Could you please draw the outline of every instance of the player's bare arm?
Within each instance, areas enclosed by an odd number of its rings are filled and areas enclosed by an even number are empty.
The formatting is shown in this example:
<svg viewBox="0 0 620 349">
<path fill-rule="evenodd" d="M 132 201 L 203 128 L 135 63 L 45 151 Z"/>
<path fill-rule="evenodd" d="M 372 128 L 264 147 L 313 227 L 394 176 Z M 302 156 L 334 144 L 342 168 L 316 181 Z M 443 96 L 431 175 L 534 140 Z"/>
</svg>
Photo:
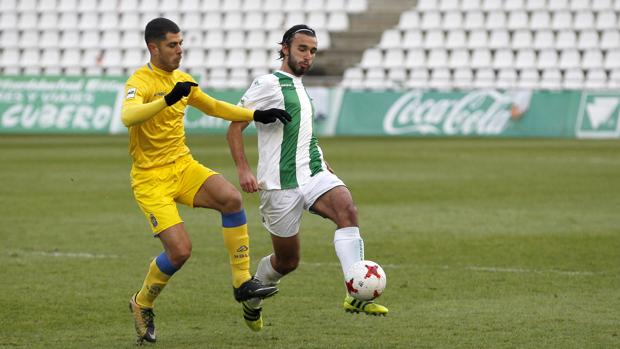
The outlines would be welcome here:
<svg viewBox="0 0 620 349">
<path fill-rule="evenodd" d="M 253 193 L 258 191 L 259 189 L 257 180 L 251 169 L 246 157 L 245 153 L 242 133 L 246 129 L 250 122 L 232 122 L 229 126 L 227 134 L 227 138 L 230 150 L 236 166 L 240 185 L 243 191 L 247 193 Z"/>
</svg>

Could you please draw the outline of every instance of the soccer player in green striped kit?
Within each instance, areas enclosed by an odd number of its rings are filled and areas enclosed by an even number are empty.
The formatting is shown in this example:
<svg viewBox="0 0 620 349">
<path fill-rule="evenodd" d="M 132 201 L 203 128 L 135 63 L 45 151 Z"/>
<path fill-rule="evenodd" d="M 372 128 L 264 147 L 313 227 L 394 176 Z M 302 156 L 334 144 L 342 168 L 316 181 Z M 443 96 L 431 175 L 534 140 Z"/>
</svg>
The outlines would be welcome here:
<svg viewBox="0 0 620 349">
<path fill-rule="evenodd" d="M 332 220 L 337 226 L 334 236 L 334 246 L 344 274 L 353 263 L 364 259 L 364 244 L 359 232 L 357 212 L 351 194 L 343 182 L 334 174 L 324 158 L 313 131 L 314 108 L 302 82 L 302 77 L 311 67 L 317 51 L 317 38 L 314 30 L 305 25 L 295 25 L 284 33 L 279 53 L 282 64 L 279 71 L 256 78 L 239 102 L 241 106 L 253 109 L 284 108 L 292 117 L 292 121 L 285 125 L 279 122 L 268 124 L 257 124 L 259 161 L 255 178 L 245 155 L 242 133 L 250 122 L 232 122 L 229 127 L 227 138 L 238 172 L 241 188 L 248 193 L 260 192 L 260 210 L 264 226 L 271 234 L 274 252 L 260 260 L 255 277 L 266 285 L 275 285 L 285 275 L 296 269 L 300 259 L 300 240 L 298 235 L 302 213 L 306 210 Z M 344 310 L 352 312 L 362 312 L 375 315 L 386 315 L 389 309 L 376 303 L 359 301 L 347 295 L 343 304 Z M 251 299 L 243 303 L 245 323 L 253 330 L 258 331 L 262 328 L 261 299 Z"/>
</svg>

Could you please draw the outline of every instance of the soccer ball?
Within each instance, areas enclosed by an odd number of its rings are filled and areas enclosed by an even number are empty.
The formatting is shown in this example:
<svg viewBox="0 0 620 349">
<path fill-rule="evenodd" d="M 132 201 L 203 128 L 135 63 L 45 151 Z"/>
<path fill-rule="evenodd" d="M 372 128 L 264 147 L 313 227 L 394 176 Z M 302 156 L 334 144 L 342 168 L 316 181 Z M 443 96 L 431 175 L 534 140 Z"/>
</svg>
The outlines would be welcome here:
<svg viewBox="0 0 620 349">
<path fill-rule="evenodd" d="M 383 293 L 386 286 L 386 274 L 379 264 L 368 260 L 364 260 L 355 263 L 350 267 L 346 274 L 345 281 L 348 293 L 353 297 L 359 300 L 366 301 L 372 300 L 378 297 Z"/>
</svg>

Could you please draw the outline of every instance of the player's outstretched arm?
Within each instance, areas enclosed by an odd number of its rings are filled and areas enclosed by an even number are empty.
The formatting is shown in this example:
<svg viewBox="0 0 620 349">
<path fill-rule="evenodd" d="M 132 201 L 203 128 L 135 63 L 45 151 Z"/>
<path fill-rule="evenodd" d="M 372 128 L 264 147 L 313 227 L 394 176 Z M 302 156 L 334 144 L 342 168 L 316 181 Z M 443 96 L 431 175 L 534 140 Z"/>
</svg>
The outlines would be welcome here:
<svg viewBox="0 0 620 349">
<path fill-rule="evenodd" d="M 245 155 L 243 139 L 242 133 L 249 124 L 249 122 L 231 122 L 228 129 L 227 135 L 227 139 L 231 153 L 237 169 L 240 185 L 243 191 L 247 193 L 252 193 L 258 191 L 258 183 L 252 171 Z"/>
<path fill-rule="evenodd" d="M 291 117 L 286 111 L 279 109 L 258 110 L 254 111 L 216 99 L 210 96 L 198 89 L 190 98 L 189 104 L 201 110 L 203 113 L 231 121 L 255 121 L 263 123 L 272 123 L 278 120 L 285 124 L 291 121 Z"/>
<path fill-rule="evenodd" d="M 171 91 L 161 99 L 156 100 L 148 103 L 141 103 L 142 99 L 138 98 L 129 102 L 124 103 L 121 112 L 121 119 L 125 126 L 129 127 L 146 121 L 150 119 L 165 108 L 178 102 L 182 98 L 189 95 L 193 86 L 197 86 L 197 84 L 189 81 L 177 82 Z"/>
</svg>

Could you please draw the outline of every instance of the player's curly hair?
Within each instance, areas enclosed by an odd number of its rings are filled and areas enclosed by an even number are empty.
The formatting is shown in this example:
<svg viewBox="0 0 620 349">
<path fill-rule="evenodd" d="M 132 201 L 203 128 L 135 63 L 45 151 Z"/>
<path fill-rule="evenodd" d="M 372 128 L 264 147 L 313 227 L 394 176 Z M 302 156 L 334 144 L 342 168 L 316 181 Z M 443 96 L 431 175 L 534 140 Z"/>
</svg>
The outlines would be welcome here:
<svg viewBox="0 0 620 349">
<path fill-rule="evenodd" d="M 316 38 L 315 30 L 304 24 L 300 24 L 292 27 L 287 30 L 284 34 L 282 40 L 282 41 L 278 43 L 282 46 L 286 45 L 289 46 L 297 33 L 301 33 L 308 36 Z M 284 54 L 281 48 L 278 52 L 279 54 L 279 59 L 283 60 Z"/>
<path fill-rule="evenodd" d="M 171 33 L 175 34 L 180 32 L 180 29 L 177 24 L 170 20 L 166 18 L 160 18 L 162 17 L 151 20 L 146 26 L 145 31 L 145 40 L 147 44 L 154 42 L 158 42 L 166 39 L 166 33 Z"/>
</svg>

